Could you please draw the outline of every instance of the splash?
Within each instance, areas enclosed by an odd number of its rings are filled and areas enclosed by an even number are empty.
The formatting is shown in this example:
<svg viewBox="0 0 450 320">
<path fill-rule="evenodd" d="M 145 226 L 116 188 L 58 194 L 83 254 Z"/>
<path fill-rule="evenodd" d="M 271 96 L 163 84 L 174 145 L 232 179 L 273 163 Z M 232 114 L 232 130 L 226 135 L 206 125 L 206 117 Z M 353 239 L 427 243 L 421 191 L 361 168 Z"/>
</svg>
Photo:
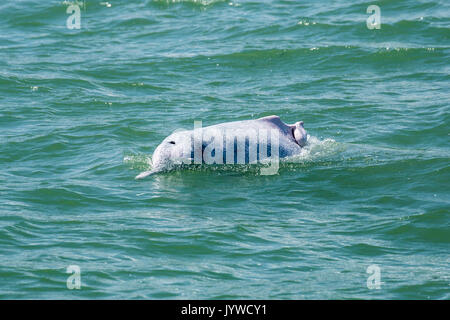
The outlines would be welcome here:
<svg viewBox="0 0 450 320">
<path fill-rule="evenodd" d="M 124 164 L 128 164 L 131 169 L 144 170 L 148 170 L 152 165 L 152 160 L 151 156 L 140 154 L 138 155 L 128 155 L 124 156 L 123 160 Z"/>
<path fill-rule="evenodd" d="M 328 138 L 321 140 L 316 137 L 308 135 L 307 143 L 300 153 L 293 156 L 280 159 L 280 168 L 293 168 L 318 162 L 329 160 L 334 156 L 342 152 L 346 149 L 344 144 L 335 141 L 334 139 Z M 211 165 L 199 164 L 191 164 L 169 163 L 163 172 L 174 171 L 172 172 L 187 171 L 197 171 L 208 172 L 212 171 L 217 173 L 228 172 L 246 174 L 259 174 L 261 167 L 267 166 L 263 163 L 251 164 L 215 164 Z M 152 170 L 152 160 L 151 156 L 141 154 L 139 155 L 128 155 L 124 157 L 123 161 L 131 167 L 129 168 L 143 171 L 148 171 Z"/>
<path fill-rule="evenodd" d="M 282 163 L 300 163 L 311 162 L 319 160 L 323 160 L 331 157 L 345 150 L 345 146 L 341 143 L 335 141 L 334 139 L 328 138 L 321 140 L 317 137 L 308 135 L 307 144 L 302 148 L 300 153 L 296 155 L 282 159 L 281 160 Z"/>
</svg>

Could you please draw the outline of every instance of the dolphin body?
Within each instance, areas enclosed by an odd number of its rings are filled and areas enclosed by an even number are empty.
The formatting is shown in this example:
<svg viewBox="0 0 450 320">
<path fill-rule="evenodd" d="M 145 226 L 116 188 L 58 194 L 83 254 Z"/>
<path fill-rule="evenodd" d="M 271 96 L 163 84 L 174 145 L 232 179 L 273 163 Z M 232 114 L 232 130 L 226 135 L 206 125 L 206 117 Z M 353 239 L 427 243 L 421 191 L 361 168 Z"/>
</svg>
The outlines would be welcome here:
<svg viewBox="0 0 450 320">
<path fill-rule="evenodd" d="M 140 173 L 135 179 L 141 179 L 156 173 L 170 170 L 178 165 L 187 164 L 248 164 L 260 162 L 265 163 L 298 154 L 307 143 L 307 134 L 302 120 L 292 125 L 286 124 L 277 116 L 273 115 L 253 120 L 248 120 L 228 122 L 207 127 L 190 130 L 177 131 L 167 136 L 156 149 L 152 157 L 152 170 Z"/>
</svg>

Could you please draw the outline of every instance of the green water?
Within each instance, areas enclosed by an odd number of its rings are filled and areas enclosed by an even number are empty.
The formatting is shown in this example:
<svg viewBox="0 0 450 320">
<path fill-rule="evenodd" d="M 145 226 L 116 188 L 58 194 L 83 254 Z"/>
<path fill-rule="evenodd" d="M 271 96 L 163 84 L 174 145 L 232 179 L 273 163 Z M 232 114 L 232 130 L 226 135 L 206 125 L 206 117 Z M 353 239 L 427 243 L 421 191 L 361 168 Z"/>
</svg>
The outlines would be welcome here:
<svg viewBox="0 0 450 320">
<path fill-rule="evenodd" d="M 450 131 L 450 6 L 448 1 L 268 1 L 112 1 L 108 4 L 89 0 L 81 8 L 81 29 L 67 29 L 67 2 L 37 1 L 7 1 L 0 5 L 0 299 L 48 299 L 113 298 L 126 299 L 219 299 L 223 298 L 298 299 L 449 299 L 450 261 L 449 197 Z M 178 128 L 193 128 L 194 120 L 201 120 L 204 126 L 229 121 L 252 119 L 276 113 L 288 124 L 303 120 L 310 136 L 305 155 L 282 165 L 277 175 L 261 176 L 251 168 L 199 168 L 162 174 L 137 182 L 133 177 L 148 168 L 152 152 L 167 135 Z M 381 8 L 381 30 L 366 28 L 366 8 L 373 3 Z M 76 264 L 81 269 L 81 289 L 68 290 L 66 268 Z M 380 289 L 367 288 L 367 267 L 376 264 L 380 271 Z"/>
</svg>

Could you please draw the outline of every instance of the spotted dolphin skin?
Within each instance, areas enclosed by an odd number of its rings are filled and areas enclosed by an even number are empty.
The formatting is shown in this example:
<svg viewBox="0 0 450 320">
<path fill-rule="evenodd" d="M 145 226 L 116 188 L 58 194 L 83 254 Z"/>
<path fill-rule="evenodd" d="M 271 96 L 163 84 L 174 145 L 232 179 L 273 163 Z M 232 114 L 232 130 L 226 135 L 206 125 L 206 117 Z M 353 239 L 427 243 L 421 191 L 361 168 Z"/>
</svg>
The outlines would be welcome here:
<svg viewBox="0 0 450 320">
<path fill-rule="evenodd" d="M 297 122 L 291 125 L 286 124 L 277 116 L 273 115 L 253 120 L 247 120 L 223 123 L 202 128 L 198 127 L 191 130 L 176 131 L 163 140 L 155 150 L 152 157 L 152 170 L 143 172 L 135 178 L 141 179 L 158 172 L 167 171 L 181 164 L 233 164 L 274 163 L 279 159 L 298 154 L 307 142 L 307 134 L 302 121 Z"/>
</svg>

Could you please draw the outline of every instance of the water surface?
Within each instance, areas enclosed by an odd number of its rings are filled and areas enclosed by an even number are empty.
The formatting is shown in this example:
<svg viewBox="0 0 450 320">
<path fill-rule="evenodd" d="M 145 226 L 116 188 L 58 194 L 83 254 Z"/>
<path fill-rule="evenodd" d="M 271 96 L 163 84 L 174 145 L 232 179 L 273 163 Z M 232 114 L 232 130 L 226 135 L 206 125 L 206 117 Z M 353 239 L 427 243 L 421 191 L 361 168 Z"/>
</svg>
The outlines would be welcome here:
<svg viewBox="0 0 450 320">
<path fill-rule="evenodd" d="M 449 299 L 449 192 L 450 10 L 448 1 L 268 1 L 87 1 L 81 8 L 81 29 L 67 29 L 67 1 L 9 1 L 0 4 L 0 299 L 56 299 L 104 298 L 135 299 L 219 299 L 223 298 L 296 299 Z M 252 169 L 221 170 L 205 169 L 176 171 L 135 182 L 134 176 L 146 169 L 153 150 L 173 129 L 193 127 L 194 120 L 202 120 L 204 126 L 229 121 L 252 119 L 276 113 L 288 124 L 303 120 L 311 138 L 307 155 L 282 165 L 277 176 L 260 176 Z M 381 7 L 381 29 L 368 30 L 366 8 L 373 3 Z M 80 266 L 82 289 L 70 291 L 66 286 L 68 265 Z M 381 289 L 368 289 L 366 268 L 375 264 L 381 269 Z"/>
</svg>

